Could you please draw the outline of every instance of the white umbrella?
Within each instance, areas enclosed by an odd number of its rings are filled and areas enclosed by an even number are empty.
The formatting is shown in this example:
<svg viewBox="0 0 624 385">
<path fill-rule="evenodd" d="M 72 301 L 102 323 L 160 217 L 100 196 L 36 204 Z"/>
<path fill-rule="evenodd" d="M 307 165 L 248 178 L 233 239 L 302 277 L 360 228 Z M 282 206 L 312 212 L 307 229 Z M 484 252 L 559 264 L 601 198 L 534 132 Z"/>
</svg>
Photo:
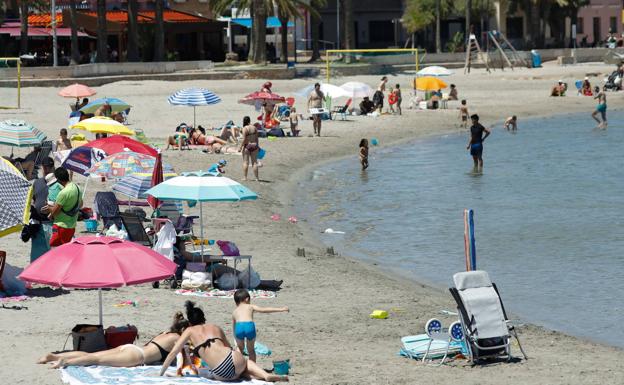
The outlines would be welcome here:
<svg viewBox="0 0 624 385">
<path fill-rule="evenodd" d="M 348 92 L 338 86 L 326 83 L 322 83 L 320 87 L 321 91 L 327 96 L 332 98 L 347 97 L 351 95 Z M 304 88 L 300 90 L 295 93 L 297 95 L 306 97 L 310 95 L 310 94 L 314 88 L 314 84 Z"/>
<path fill-rule="evenodd" d="M 368 85 L 364 83 L 358 82 L 348 82 L 340 86 L 340 88 L 347 92 L 348 96 L 353 98 L 360 97 L 371 97 L 374 92 L 372 88 Z"/>
<path fill-rule="evenodd" d="M 417 72 L 418 77 L 419 76 L 435 76 L 433 77 L 442 76 L 449 76 L 453 74 L 454 72 L 447 69 L 447 68 L 439 66 L 428 66 Z"/>
</svg>

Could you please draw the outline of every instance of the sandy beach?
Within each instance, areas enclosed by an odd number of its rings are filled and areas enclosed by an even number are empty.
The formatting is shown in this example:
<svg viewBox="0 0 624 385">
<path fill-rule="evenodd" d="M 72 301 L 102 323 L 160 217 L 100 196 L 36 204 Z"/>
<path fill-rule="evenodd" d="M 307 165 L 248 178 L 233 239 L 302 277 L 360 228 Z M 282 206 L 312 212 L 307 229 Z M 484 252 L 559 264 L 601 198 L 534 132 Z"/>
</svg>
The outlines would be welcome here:
<svg viewBox="0 0 624 385">
<path fill-rule="evenodd" d="M 321 163 L 347 156 L 356 160 L 358 139 L 376 137 L 383 147 L 430 136 L 458 131 L 458 110 L 417 111 L 406 108 L 412 75 L 389 75 L 389 84 L 401 83 L 404 99 L 403 116 L 349 117 L 348 121 L 323 121 L 322 138 L 308 137 L 312 132 L 312 122 L 302 121 L 303 137 L 260 141 L 268 153 L 259 174 L 263 182 L 244 183 L 261 196 L 254 202 L 208 204 L 204 208 L 206 238 L 232 240 L 244 254 L 253 255 L 253 265 L 263 279 L 284 279 L 284 284 L 275 299 L 257 299 L 258 305 L 290 306 L 290 314 L 257 315 L 258 340 L 274 350 L 271 358 L 259 357 L 260 365 L 270 368 L 272 359 L 290 358 L 292 366 L 290 382 L 297 384 L 501 384 L 621 384 L 624 367 L 618 363 L 621 350 L 572 337 L 523 322 L 518 332 L 530 360 L 471 367 L 463 359 L 443 367 L 432 367 L 397 356 L 402 336 L 422 333 L 426 321 L 444 309 L 456 308 L 449 292 L 393 277 L 378 266 L 370 266 L 345 256 L 329 256 L 317 236 L 321 229 L 310 228 L 303 217 L 294 225 L 285 219 L 294 214 L 293 198 L 303 193 L 299 184 Z M 45 352 L 62 349 L 68 333 L 76 323 L 97 323 L 97 292 L 80 290 L 66 291 L 37 287 L 23 310 L 0 309 L 0 355 L 3 384 L 61 384 L 59 373 L 35 362 Z M 460 99 L 467 98 L 470 112 L 479 114 L 484 125 L 500 129 L 503 118 L 515 114 L 521 119 L 585 111 L 588 131 L 595 125 L 589 116 L 595 104 L 591 98 L 577 96 L 573 89 L 563 98 L 549 98 L 550 87 L 562 78 L 574 89 L 574 81 L 588 75 L 594 84 L 613 68 L 600 63 L 565 67 L 549 66 L 539 69 L 496 70 L 490 75 L 479 69 L 466 76 L 459 70 L 447 80 L 457 85 Z M 192 86 L 206 87 L 222 97 L 220 105 L 197 108 L 197 122 L 205 127 L 220 125 L 231 119 L 240 124 L 244 115 L 258 116 L 251 106 L 236 104 L 239 98 L 260 88 L 262 81 L 252 80 L 176 82 L 154 81 L 113 83 L 97 88 L 99 97 L 116 96 L 133 105 L 129 118 L 131 128 L 141 128 L 155 143 L 162 143 L 180 122 L 192 123 L 192 108 L 170 106 L 165 99 L 177 89 Z M 173 290 L 142 285 L 104 292 L 104 326 L 132 324 L 138 326 L 141 344 L 168 327 L 174 312 L 181 309 L 187 297 L 176 295 Z M 0 110 L 0 119 L 23 119 L 35 125 L 53 139 L 66 124 L 70 100 L 57 97 L 55 88 L 25 88 L 22 92 L 22 110 Z M 242 180 L 241 156 L 205 154 L 199 151 L 169 151 L 162 156 L 178 171 L 205 169 L 220 158 L 227 159 L 226 177 Z M 231 336 L 233 299 L 193 297 L 206 313 L 208 320 L 221 326 Z M 0 239 L 0 249 L 7 251 L 8 264 L 25 268 L 29 259 L 30 244 L 25 244 L 15 234 Z M 274 80 L 273 91 L 287 97 L 318 79 Z M 363 81 L 375 88 L 380 76 L 362 76 L 355 78 L 331 79 L 337 84 L 352 80 Z M 374 309 L 396 309 L 387 320 L 376 320 L 367 316 Z M 85 205 L 90 206 L 95 192 L 111 185 L 90 182 Z M 623 93 L 609 93 L 609 109 L 617 109 L 624 99 Z M 115 303 L 128 300 L 141 301 L 138 307 L 113 307 Z M 297 96 L 298 112 L 306 111 L 304 98 Z M 306 257 L 297 256 L 297 248 L 306 248 Z M 278 212 L 283 220 L 272 221 L 270 216 Z M 3 155 L 8 155 L 11 149 L 5 146 Z"/>
</svg>

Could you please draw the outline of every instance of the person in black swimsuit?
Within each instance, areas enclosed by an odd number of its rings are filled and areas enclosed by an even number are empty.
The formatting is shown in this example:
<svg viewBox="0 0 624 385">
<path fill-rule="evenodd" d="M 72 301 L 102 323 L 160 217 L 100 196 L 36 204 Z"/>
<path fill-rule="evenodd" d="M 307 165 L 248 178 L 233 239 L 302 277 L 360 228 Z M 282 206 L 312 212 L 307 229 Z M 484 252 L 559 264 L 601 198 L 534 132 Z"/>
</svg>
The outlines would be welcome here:
<svg viewBox="0 0 624 385">
<path fill-rule="evenodd" d="M 53 363 L 53 368 L 59 368 L 67 366 L 84 366 L 97 365 L 119 367 L 132 367 L 147 364 L 160 363 L 167 357 L 182 333 L 189 326 L 189 322 L 184 318 L 183 313 L 179 312 L 174 315 L 174 321 L 169 331 L 158 335 L 142 347 L 134 344 L 128 344 L 104 351 L 92 353 L 88 353 L 80 351 L 73 351 L 61 353 L 50 353 L 36 361 L 41 364 L 51 362 Z"/>
<path fill-rule="evenodd" d="M 479 123 L 479 116 L 476 114 L 471 115 L 472 126 L 470 127 L 470 131 L 471 135 L 468 144 L 467 149 L 470 150 L 470 153 L 473 158 L 474 166 L 474 171 L 478 172 L 483 170 L 483 161 L 482 157 L 483 147 L 483 142 L 492 132 Z"/>
<path fill-rule="evenodd" d="M 202 310 L 196 307 L 193 302 L 187 301 L 185 305 L 187 312 L 187 318 L 192 326 L 186 329 L 165 360 L 161 368 L 160 375 L 164 375 L 176 356 L 189 341 L 194 346 L 193 353 L 204 361 L 210 370 L 214 379 L 222 381 L 230 381 L 242 378 L 250 378 L 273 382 L 278 381 L 288 381 L 288 377 L 269 374 L 254 362 L 246 360 L 241 352 L 234 350 L 228 341 L 223 330 L 215 324 L 207 324 Z"/>
</svg>

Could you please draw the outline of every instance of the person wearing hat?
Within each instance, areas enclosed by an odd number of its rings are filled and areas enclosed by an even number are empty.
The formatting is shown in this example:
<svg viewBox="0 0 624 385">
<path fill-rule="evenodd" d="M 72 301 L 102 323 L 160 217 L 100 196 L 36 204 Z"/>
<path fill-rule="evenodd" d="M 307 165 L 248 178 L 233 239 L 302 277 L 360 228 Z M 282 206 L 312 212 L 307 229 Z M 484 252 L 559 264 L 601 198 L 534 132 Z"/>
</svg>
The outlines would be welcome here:
<svg viewBox="0 0 624 385">
<path fill-rule="evenodd" d="M 588 77 L 585 77 L 580 91 L 582 95 L 587 96 L 593 96 L 591 84 Z"/>
<path fill-rule="evenodd" d="M 224 159 L 222 159 L 217 162 L 219 163 L 212 164 L 209 169 L 208 172 L 216 174 L 223 174 L 225 173 L 224 168 L 227 164 L 227 161 Z"/>
<path fill-rule="evenodd" d="M 33 262 L 39 257 L 50 250 L 49 242 L 51 231 L 51 221 L 47 218 L 48 210 L 48 184 L 46 178 L 47 175 L 54 172 L 54 161 L 51 157 L 47 157 L 42 160 L 43 177 L 37 179 L 33 184 L 33 194 L 31 210 L 31 223 L 41 226 L 33 226 L 31 236 L 31 246 L 30 261 Z"/>
<path fill-rule="evenodd" d="M 261 89 L 261 92 L 272 93 L 271 89 L 272 87 L 272 83 L 269 81 L 268 81 L 264 83 Z"/>
</svg>

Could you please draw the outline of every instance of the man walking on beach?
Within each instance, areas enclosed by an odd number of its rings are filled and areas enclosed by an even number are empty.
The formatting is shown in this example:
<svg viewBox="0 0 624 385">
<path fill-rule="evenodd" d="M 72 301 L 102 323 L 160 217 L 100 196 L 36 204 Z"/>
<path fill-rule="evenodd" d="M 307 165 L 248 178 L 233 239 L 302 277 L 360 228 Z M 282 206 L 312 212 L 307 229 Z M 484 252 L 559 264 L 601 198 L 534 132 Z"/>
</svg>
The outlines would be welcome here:
<svg viewBox="0 0 624 385">
<path fill-rule="evenodd" d="M 483 142 L 490 134 L 490 130 L 489 130 L 479 123 L 479 117 L 476 113 L 470 116 L 472 124 L 470 128 L 471 134 L 467 149 L 469 149 L 474 162 L 474 172 L 478 172 L 483 170 L 483 161 L 482 157 L 483 149 Z"/>
<path fill-rule="evenodd" d="M 598 100 L 598 104 L 595 111 L 591 115 L 593 119 L 597 121 L 598 125 L 597 128 L 607 128 L 607 120 L 606 116 L 607 106 L 606 96 L 605 92 L 600 90 L 596 85 L 594 93 L 597 95 L 593 98 Z M 597 113 L 601 115 L 602 121 L 596 117 Z"/>
<path fill-rule="evenodd" d="M 55 204 L 49 208 L 49 219 L 53 220 L 52 235 L 50 242 L 50 247 L 60 246 L 71 241 L 74 235 L 79 211 L 82 206 L 81 192 L 78 186 L 69 180 L 69 173 L 65 168 L 59 167 L 54 171 L 54 175 L 58 183 L 64 187 L 58 195 Z"/>
</svg>

